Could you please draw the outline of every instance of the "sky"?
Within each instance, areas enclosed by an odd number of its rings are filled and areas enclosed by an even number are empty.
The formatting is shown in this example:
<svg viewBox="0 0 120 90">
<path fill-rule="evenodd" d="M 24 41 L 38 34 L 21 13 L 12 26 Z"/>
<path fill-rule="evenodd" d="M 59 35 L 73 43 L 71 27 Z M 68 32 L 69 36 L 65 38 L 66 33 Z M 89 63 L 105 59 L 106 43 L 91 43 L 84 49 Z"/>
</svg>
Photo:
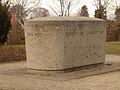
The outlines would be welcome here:
<svg viewBox="0 0 120 90">
<path fill-rule="evenodd" d="M 90 17 L 94 17 L 94 12 L 96 8 L 94 1 L 95 0 L 80 0 L 80 4 L 78 6 L 77 4 L 77 8 L 76 6 L 72 11 L 72 15 L 75 15 L 78 11 L 79 10 L 80 10 L 83 5 L 86 5 L 88 8 L 89 15 Z M 41 2 L 40 7 L 41 7 L 45 8 L 49 10 L 49 12 L 52 12 L 52 9 L 51 11 L 50 6 L 54 7 L 56 4 L 57 3 L 55 1 L 58 1 L 56 0 L 40 0 Z M 114 18 L 116 16 L 114 14 L 115 10 L 111 9 L 107 10 L 109 11 L 108 14 L 109 19 L 110 18 Z M 111 1 L 111 4 L 108 6 L 112 5 L 116 5 L 114 4 L 115 2 L 115 0 L 108 0 Z M 117 3 L 120 7 L 120 0 L 117 0 L 119 3 Z M 39 0 L 37 0 L 32 0 L 28 2 L 35 1 L 37 2 Z M 52 2 L 54 1 L 55 2 L 54 5 Z M 12 0 L 10 1 L 14 1 L 16 0 Z M 103 1 L 105 0 L 101 0 Z M 74 1 L 75 0 L 73 0 L 73 1 Z M 31 6 L 31 5 L 30 4 L 30 6 Z M 32 4 L 32 6 L 33 6 L 33 5 Z M 112 7 L 113 7 L 114 6 L 112 6 Z M 53 14 L 52 13 L 52 15 L 53 15 Z"/>
<path fill-rule="evenodd" d="M 74 12 L 72 14 L 78 13 L 76 12 L 84 5 L 85 5 L 90 8 L 88 8 L 88 10 L 91 18 L 92 17 L 94 16 L 95 6 L 93 2 L 95 0 L 81 0 L 79 5 L 77 5 L 79 6 L 75 8 L 71 11 Z M 41 6 L 45 8 L 46 8 L 51 11 L 49 7 L 49 6 L 53 6 L 52 0 L 42 0 L 41 2 Z"/>
<path fill-rule="evenodd" d="M 94 12 L 96 8 L 94 1 L 95 0 L 80 0 L 80 5 L 79 3 L 78 7 L 74 8 L 72 12 L 73 12 L 73 14 L 77 13 L 78 10 L 81 9 L 82 6 L 85 5 L 88 7 L 89 16 L 92 17 L 94 17 Z M 42 0 L 41 2 L 41 6 L 48 9 L 50 11 L 52 10 L 48 7 L 50 6 L 54 6 L 53 7 L 55 6 L 52 4 L 52 1 L 57 1 L 55 0 Z M 108 19 L 112 19 L 116 16 L 114 15 L 115 9 L 110 10 L 112 9 L 108 10 L 109 11 L 108 14 Z M 111 5 L 114 3 L 115 3 L 115 0 L 112 0 Z M 120 0 L 117 1 L 120 3 Z M 116 3 L 119 5 L 120 5 L 120 4 Z M 113 5 L 112 7 L 114 7 Z M 116 4 L 114 4 L 114 5 L 115 5 Z"/>
</svg>

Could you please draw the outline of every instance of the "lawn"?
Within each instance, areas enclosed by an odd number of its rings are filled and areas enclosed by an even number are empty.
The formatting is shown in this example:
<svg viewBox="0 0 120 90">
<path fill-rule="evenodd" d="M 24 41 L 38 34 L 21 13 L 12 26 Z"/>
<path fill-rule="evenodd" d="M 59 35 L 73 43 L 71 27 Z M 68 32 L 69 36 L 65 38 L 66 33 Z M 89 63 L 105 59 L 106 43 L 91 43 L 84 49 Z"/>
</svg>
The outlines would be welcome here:
<svg viewBox="0 0 120 90">
<path fill-rule="evenodd" d="M 106 54 L 109 54 L 120 55 L 120 42 L 107 42 L 106 45 Z"/>
</svg>

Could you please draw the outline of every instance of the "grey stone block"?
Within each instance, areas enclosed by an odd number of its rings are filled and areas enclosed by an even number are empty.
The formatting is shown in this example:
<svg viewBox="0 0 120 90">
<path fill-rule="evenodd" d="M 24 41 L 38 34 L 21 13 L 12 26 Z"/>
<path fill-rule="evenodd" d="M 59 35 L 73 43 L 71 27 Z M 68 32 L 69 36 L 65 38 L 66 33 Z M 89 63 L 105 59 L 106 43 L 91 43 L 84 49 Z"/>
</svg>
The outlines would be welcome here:
<svg viewBox="0 0 120 90">
<path fill-rule="evenodd" d="M 105 21 L 98 19 L 93 18 L 73 17 L 46 17 L 38 19 L 30 20 L 28 20 L 25 24 L 25 34 L 26 44 L 27 62 L 27 66 L 28 68 L 44 70 L 58 70 L 65 69 L 82 66 L 94 64 L 103 63 L 105 60 L 105 52 L 106 32 L 106 28 Z"/>
</svg>

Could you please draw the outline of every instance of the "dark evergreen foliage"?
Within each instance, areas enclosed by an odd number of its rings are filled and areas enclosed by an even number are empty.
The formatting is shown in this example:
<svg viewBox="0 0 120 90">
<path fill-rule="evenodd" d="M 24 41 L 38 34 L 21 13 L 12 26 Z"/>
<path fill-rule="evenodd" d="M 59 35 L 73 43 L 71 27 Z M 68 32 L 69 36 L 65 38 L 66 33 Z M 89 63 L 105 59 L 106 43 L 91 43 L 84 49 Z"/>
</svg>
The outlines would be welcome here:
<svg viewBox="0 0 120 90">
<path fill-rule="evenodd" d="M 11 27 L 11 20 L 10 22 L 11 19 L 11 15 L 9 11 L 10 6 L 8 0 L 7 2 L 3 4 L 1 0 L 0 1 L 0 44 L 4 44 L 7 40 L 7 36 Z"/>
<path fill-rule="evenodd" d="M 80 14 L 80 16 L 89 17 L 88 10 L 87 6 L 85 5 L 83 6 L 82 6 Z"/>
<path fill-rule="evenodd" d="M 99 7 L 96 11 L 95 9 L 95 15 L 93 15 L 97 18 L 101 19 L 105 19 L 106 20 L 107 19 L 106 8 L 105 7 L 101 5 L 100 8 Z"/>
</svg>

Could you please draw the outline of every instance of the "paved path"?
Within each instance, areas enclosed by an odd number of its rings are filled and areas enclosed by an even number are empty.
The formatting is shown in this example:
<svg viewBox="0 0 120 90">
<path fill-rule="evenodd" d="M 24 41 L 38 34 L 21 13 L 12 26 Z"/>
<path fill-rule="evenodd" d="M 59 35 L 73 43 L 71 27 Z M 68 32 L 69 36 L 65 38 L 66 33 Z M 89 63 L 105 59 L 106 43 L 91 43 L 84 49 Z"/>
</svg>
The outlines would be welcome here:
<svg viewBox="0 0 120 90">
<path fill-rule="evenodd" d="M 0 88 L 2 88 L 4 90 L 120 90 L 120 71 L 114 71 L 116 72 L 112 72 L 104 74 L 96 75 L 84 78 L 77 79 L 65 81 L 57 81 L 47 80 L 43 80 L 36 78 L 29 78 L 13 76 L 4 75 L 0 74 Z M 1 64 L 0 67 L 0 71 L 5 70 L 9 70 L 11 68 L 22 67 L 26 64 L 23 62 L 19 63 L 16 63 L 12 64 L 14 63 L 4 64 L 5 65 Z M 120 62 L 120 56 L 108 55 L 106 57 L 107 62 L 109 60 L 111 62 Z"/>
</svg>

